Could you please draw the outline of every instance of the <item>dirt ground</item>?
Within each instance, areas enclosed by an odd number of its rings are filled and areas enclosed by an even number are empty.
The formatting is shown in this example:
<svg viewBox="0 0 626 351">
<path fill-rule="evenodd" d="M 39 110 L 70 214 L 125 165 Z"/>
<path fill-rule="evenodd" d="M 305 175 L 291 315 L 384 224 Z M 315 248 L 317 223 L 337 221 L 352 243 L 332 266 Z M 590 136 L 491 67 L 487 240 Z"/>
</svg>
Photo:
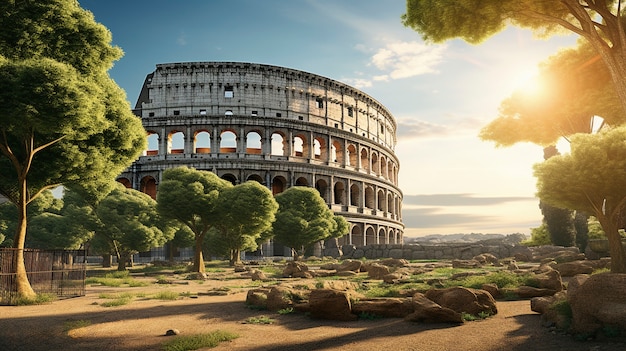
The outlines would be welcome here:
<svg viewBox="0 0 626 351">
<path fill-rule="evenodd" d="M 301 314 L 281 315 L 273 312 L 253 310 L 245 306 L 246 291 L 244 287 L 251 284 L 249 279 L 235 280 L 208 280 L 202 283 L 191 281 L 187 285 L 171 284 L 134 288 L 87 287 L 87 296 L 56 301 L 49 304 L 30 306 L 0 306 L 0 350 L 8 351 L 91 350 L 115 350 L 119 351 L 142 350 L 161 350 L 162 343 L 174 337 L 164 335 L 168 329 L 177 329 L 183 335 L 222 330 L 239 334 L 238 338 L 212 349 L 217 351 L 230 350 L 260 351 L 271 350 L 364 350 L 406 351 L 413 350 L 436 351 L 494 351 L 498 350 L 515 351 L 540 350 L 579 351 L 626 351 L 626 339 L 610 339 L 586 341 L 576 341 L 571 336 L 559 334 L 541 326 L 540 316 L 530 310 L 530 301 L 501 301 L 497 304 L 498 314 L 485 320 L 464 323 L 459 326 L 411 323 L 398 319 L 361 320 L 350 322 L 316 320 Z M 122 292 L 153 294 L 160 291 L 190 292 L 194 296 L 168 301 L 137 297 L 129 304 L 117 307 L 102 307 L 100 294 Z M 270 325 L 244 323 L 249 317 L 268 316 L 276 321 Z M 231 294 L 224 296 L 211 296 L 208 292 L 223 286 L 234 287 Z M 76 321 L 86 321 L 89 326 L 66 331 L 67 326 Z M 155 278 L 140 278 L 154 282 Z"/>
</svg>

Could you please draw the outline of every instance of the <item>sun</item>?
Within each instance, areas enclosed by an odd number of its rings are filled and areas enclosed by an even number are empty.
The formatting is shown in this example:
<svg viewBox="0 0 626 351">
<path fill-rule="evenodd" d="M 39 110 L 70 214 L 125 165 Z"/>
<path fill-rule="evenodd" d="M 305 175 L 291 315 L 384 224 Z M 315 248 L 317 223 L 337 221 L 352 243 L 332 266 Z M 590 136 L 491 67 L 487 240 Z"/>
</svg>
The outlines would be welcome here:
<svg viewBox="0 0 626 351">
<path fill-rule="evenodd" d="M 531 96 L 535 95 L 539 95 L 543 92 L 544 86 L 540 78 L 539 73 L 539 69 L 536 67 L 530 67 L 519 70 L 516 74 L 513 75 L 513 84 L 512 84 L 514 91 L 520 92 Z"/>
</svg>

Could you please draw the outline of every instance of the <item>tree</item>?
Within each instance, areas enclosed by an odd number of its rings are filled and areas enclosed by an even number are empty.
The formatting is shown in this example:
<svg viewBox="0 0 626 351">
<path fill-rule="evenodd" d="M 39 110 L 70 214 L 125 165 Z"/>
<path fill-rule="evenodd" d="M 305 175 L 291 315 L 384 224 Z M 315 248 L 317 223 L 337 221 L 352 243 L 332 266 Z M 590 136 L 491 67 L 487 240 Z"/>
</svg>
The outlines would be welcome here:
<svg viewBox="0 0 626 351">
<path fill-rule="evenodd" d="M 17 227 L 13 241 L 16 251 L 15 260 L 17 293 L 25 298 L 35 296 L 26 274 L 23 257 L 27 227 L 27 206 L 45 190 L 64 184 L 79 184 L 93 194 L 108 192 L 101 189 L 134 160 L 145 147 L 146 139 L 140 120 L 133 115 L 124 93 L 108 75 L 107 71 L 122 54 L 120 49 L 111 45 L 111 34 L 105 27 L 95 21 L 91 13 L 82 9 L 75 0 L 9 1 L 0 2 L 0 141 L 0 193 L 18 208 Z"/>
<path fill-rule="evenodd" d="M 550 238 L 551 243 L 558 246 L 570 247 L 575 246 L 576 240 L 576 234 L 573 219 L 573 211 L 569 209 L 552 206 L 541 201 L 540 206 L 544 218 L 544 222 Z"/>
<path fill-rule="evenodd" d="M 156 208 L 156 202 L 148 195 L 133 189 L 128 189 L 120 185 L 98 204 L 96 212 L 103 226 L 99 234 L 104 236 L 115 250 L 118 258 L 118 271 L 126 270 L 126 264 L 133 254 L 163 245 L 174 237 L 174 229 L 168 227 L 167 223 L 160 218 Z"/>
<path fill-rule="evenodd" d="M 219 193 L 225 189 L 232 187 L 231 183 L 220 178 L 212 172 L 198 170 L 186 167 L 178 167 L 164 170 L 157 194 L 157 208 L 160 215 L 164 218 L 174 220 L 186 226 L 194 233 L 195 243 L 194 263 L 193 268 L 194 272 L 205 273 L 204 261 L 202 253 L 202 243 L 207 232 L 221 220 L 215 216 Z"/>
<path fill-rule="evenodd" d="M 240 252 L 248 250 L 257 250 L 258 242 L 264 232 L 271 228 L 278 206 L 270 190 L 254 180 L 246 182 L 223 190 L 219 193 L 216 215 L 219 219 L 213 241 L 220 241 L 228 251 L 230 266 L 240 263 Z"/>
<path fill-rule="evenodd" d="M 555 1 L 533 0 L 528 1 L 508 0 L 494 1 L 472 0 L 447 1 L 433 0 L 407 0 L 407 11 L 402 17 L 403 24 L 417 31 L 426 41 L 439 42 L 458 37 L 470 43 L 478 43 L 501 31 L 509 24 L 533 30 L 537 35 L 546 36 L 565 31 L 570 31 L 585 39 L 604 62 L 610 74 L 622 110 L 626 112 L 626 37 L 621 19 L 621 0 L 594 1 L 590 0 L 561 0 Z"/>
<path fill-rule="evenodd" d="M 596 217 L 600 223 L 609 241 L 611 261 L 611 271 L 615 273 L 626 273 L 626 255 L 620 239 L 619 229 L 623 226 L 623 214 L 626 209 L 626 141 L 626 125 L 594 134 L 578 134 L 571 137 L 571 153 L 552 157 L 542 163 L 534 165 L 534 172 L 537 179 L 538 197 L 547 203 L 560 207 L 579 210 L 590 214 Z"/>
<path fill-rule="evenodd" d="M 294 260 L 298 260 L 307 247 L 317 242 L 328 239 L 340 237 L 348 233 L 349 225 L 343 217 L 334 215 L 316 189 L 304 187 L 293 187 L 275 196 L 279 206 L 275 221 L 272 228 L 275 239 L 291 248 L 294 255 Z"/>
</svg>

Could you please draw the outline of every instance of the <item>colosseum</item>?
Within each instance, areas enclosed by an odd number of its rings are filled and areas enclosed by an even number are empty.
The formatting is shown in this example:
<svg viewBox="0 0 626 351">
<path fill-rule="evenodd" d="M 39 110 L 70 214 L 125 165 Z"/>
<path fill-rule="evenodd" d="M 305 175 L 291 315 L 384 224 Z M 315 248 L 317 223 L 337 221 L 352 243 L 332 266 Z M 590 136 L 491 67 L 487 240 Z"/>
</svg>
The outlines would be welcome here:
<svg viewBox="0 0 626 351">
<path fill-rule="evenodd" d="M 402 243 L 404 226 L 401 219 L 402 193 L 398 186 L 399 161 L 394 153 L 397 124 L 390 112 L 378 101 L 361 91 L 338 81 L 304 71 L 263 64 L 231 62 L 190 62 L 158 64 L 155 71 L 147 75 L 134 110 L 135 114 L 140 117 L 148 135 L 149 146 L 142 156 L 117 179 L 125 185 L 142 191 L 155 197 L 163 170 L 182 165 L 213 172 L 234 184 L 250 180 L 264 184 L 276 194 L 292 186 L 314 186 L 334 212 L 345 217 L 350 224 L 350 232 L 339 240 L 339 245 L 351 244 L 358 247 L 369 244 Z M 282 255 L 278 250 L 268 246 L 268 255 Z"/>
</svg>

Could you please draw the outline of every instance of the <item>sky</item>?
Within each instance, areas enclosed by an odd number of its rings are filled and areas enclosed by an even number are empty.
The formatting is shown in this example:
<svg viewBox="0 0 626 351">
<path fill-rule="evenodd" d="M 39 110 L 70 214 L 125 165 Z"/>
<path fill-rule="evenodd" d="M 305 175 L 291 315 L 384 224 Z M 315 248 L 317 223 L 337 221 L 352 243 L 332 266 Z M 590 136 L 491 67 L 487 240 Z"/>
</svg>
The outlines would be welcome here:
<svg viewBox="0 0 626 351">
<path fill-rule="evenodd" d="M 134 107 L 145 77 L 159 63 L 198 61 L 228 61 L 261 63 L 297 69 L 334 79 L 360 89 L 386 106 L 398 121 L 396 153 L 400 161 L 399 184 L 404 196 L 402 213 L 406 236 L 466 233 L 530 234 L 530 229 L 540 226 L 542 218 L 535 195 L 536 188 L 531 166 L 543 160 L 542 147 L 530 144 L 520 144 L 505 148 L 496 148 L 493 142 L 480 141 L 478 132 L 498 115 L 499 103 L 527 80 L 539 63 L 562 49 L 575 45 L 576 37 L 572 35 L 537 40 L 530 31 L 511 27 L 476 46 L 457 39 L 438 44 L 424 42 L 418 33 L 402 25 L 401 16 L 405 11 L 405 0 L 212 0 L 78 0 L 82 7 L 93 12 L 95 18 L 112 32 L 114 45 L 121 47 L 125 54 L 108 73 L 126 92 L 130 105 Z"/>
</svg>

